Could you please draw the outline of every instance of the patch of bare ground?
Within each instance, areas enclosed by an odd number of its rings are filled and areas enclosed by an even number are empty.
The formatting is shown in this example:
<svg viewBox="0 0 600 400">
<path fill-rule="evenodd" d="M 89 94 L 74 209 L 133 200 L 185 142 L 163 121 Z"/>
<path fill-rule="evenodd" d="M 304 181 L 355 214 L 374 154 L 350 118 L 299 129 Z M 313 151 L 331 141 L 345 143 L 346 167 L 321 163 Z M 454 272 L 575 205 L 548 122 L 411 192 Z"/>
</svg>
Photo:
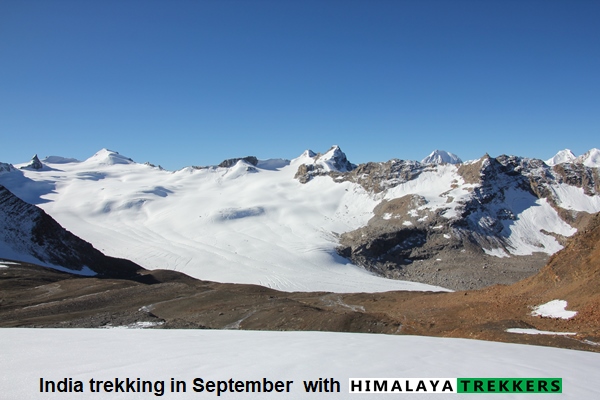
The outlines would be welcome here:
<svg viewBox="0 0 600 400">
<path fill-rule="evenodd" d="M 306 293 L 287 293 L 252 285 L 224 284 L 197 280 L 177 272 L 160 270 L 145 271 L 133 279 L 107 279 L 79 277 L 28 264 L 7 264 L 8 268 L 0 268 L 0 327 L 112 327 L 119 326 L 164 328 L 294 330 L 362 332 L 468 338 L 550 346 L 600 352 L 600 214 L 595 214 L 587 227 L 569 240 L 566 247 L 551 258 L 546 266 L 537 274 L 511 285 L 498 285 L 478 290 L 444 293 L 420 292 L 400 292 L 343 294 L 318 292 Z M 577 311 L 576 317 L 566 320 L 531 316 L 532 308 L 555 299 L 567 300 L 569 310 Z M 561 332 L 576 332 L 575 336 L 513 334 L 505 331 L 510 328 L 534 328 L 542 331 Z"/>
</svg>

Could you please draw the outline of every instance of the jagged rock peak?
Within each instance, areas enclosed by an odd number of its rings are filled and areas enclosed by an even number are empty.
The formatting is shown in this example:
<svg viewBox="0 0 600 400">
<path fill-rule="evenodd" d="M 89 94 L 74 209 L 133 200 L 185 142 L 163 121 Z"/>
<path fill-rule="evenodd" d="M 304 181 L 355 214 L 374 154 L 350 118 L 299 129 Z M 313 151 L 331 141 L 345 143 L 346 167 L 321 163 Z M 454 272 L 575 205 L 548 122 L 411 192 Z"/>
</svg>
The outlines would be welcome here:
<svg viewBox="0 0 600 400">
<path fill-rule="evenodd" d="M 568 162 L 572 162 L 576 160 L 576 157 L 570 149 L 566 149 L 559 151 L 556 155 L 549 159 L 545 161 L 547 165 L 552 166 Z"/>
<path fill-rule="evenodd" d="M 441 164 L 445 163 L 454 164 L 461 164 L 463 161 L 456 155 L 452 153 L 442 150 L 435 150 L 422 160 L 421 163 L 426 164 Z"/>
<path fill-rule="evenodd" d="M 258 164 L 258 159 L 254 156 L 246 156 L 248 157 L 227 159 L 221 162 L 218 166 L 219 167 L 225 168 L 229 168 L 233 166 L 239 162 L 240 160 L 255 166 Z"/>
<path fill-rule="evenodd" d="M 40 170 L 43 168 L 43 164 L 42 163 L 39 159 L 37 154 L 35 154 L 32 158 L 30 162 L 26 165 L 20 168 L 25 169 L 29 169 Z"/>
<path fill-rule="evenodd" d="M 315 162 L 323 166 L 325 170 L 331 171 L 346 172 L 352 171 L 357 166 L 349 162 L 344 152 L 343 152 L 338 145 L 334 145 L 325 153 L 321 155 L 317 155 Z"/>
</svg>

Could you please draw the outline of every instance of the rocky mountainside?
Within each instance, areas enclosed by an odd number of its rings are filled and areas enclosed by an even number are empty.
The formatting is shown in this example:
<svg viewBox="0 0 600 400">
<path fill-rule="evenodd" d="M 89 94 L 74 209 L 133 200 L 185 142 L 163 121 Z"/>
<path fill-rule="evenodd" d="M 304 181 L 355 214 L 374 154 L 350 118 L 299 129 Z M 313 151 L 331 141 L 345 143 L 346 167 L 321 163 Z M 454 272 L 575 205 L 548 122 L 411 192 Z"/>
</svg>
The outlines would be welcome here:
<svg viewBox="0 0 600 400">
<path fill-rule="evenodd" d="M 106 256 L 96 249 L 89 243 L 77 237 L 62 227 L 51 217 L 38 207 L 24 202 L 9 191 L 4 186 L 0 185 L 0 256 L 3 258 L 25 260 L 78 274 L 119 277 L 133 276 L 141 267 L 127 260 L 117 259 Z"/>
<path fill-rule="evenodd" d="M 539 160 L 513 156 L 491 157 L 487 155 L 476 161 L 453 165 L 397 160 L 359 165 L 349 172 L 298 169 L 297 178 L 308 185 L 315 176 L 328 175 L 336 182 L 350 181 L 358 184 L 381 200 L 366 226 L 340 235 L 339 254 L 372 271 L 393 278 L 414 280 L 456 289 L 479 288 L 495 283 L 511 283 L 530 275 L 544 264 L 548 256 L 561 249 L 567 238 L 588 222 L 590 214 L 600 210 L 600 176 L 598 168 L 584 165 L 593 152 L 588 152 L 585 157 L 551 166 Z"/>
</svg>

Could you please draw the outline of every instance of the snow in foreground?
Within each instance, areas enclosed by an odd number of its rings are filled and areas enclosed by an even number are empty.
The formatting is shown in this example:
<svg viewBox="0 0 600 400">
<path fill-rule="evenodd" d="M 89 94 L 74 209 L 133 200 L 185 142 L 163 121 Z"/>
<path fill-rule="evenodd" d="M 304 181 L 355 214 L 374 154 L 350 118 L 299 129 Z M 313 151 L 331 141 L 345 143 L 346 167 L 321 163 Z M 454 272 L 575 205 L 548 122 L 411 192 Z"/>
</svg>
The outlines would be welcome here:
<svg viewBox="0 0 600 400">
<path fill-rule="evenodd" d="M 535 399 L 600 399 L 600 387 L 594 384 L 600 371 L 600 354 L 551 348 L 469 340 L 403 336 L 310 332 L 283 332 L 184 330 L 0 329 L 0 352 L 2 359 L 0 366 L 0 384 L 3 399 L 77 399 L 98 398 L 121 399 L 145 399 L 160 398 L 152 393 L 39 393 L 39 378 L 59 380 L 70 378 L 88 383 L 91 378 L 98 380 L 135 379 L 170 382 L 171 377 L 188 383 L 186 393 L 165 393 L 161 398 L 176 399 L 217 398 L 216 393 L 195 393 L 192 389 L 194 379 L 215 380 L 294 380 L 289 393 L 224 393 L 219 398 L 257 399 L 262 398 L 316 398 L 349 399 L 349 378 L 470 377 L 563 378 L 563 395 L 534 394 Z M 341 393 L 305 393 L 302 380 L 314 380 L 332 378 L 340 382 Z M 397 398 L 398 394 L 354 394 L 353 399 Z M 435 399 L 460 396 L 424 394 L 419 395 L 401 394 L 400 398 Z M 502 395 L 501 398 L 528 399 L 531 395 Z"/>
<path fill-rule="evenodd" d="M 535 307 L 532 313 L 533 316 L 538 316 L 552 318 L 569 319 L 574 317 L 578 313 L 575 311 L 570 311 L 566 310 L 567 305 L 567 301 L 557 299 Z"/>
</svg>

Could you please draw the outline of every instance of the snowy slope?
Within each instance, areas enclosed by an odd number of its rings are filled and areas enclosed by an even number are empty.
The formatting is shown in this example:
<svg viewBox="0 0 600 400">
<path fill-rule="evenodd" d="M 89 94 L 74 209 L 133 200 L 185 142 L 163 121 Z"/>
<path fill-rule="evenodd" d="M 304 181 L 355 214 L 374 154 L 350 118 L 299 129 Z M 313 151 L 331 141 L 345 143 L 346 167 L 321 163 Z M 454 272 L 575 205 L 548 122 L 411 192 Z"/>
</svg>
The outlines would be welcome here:
<svg viewBox="0 0 600 400">
<path fill-rule="evenodd" d="M 327 177 L 318 177 L 309 185 L 303 185 L 293 178 L 299 165 L 311 159 L 308 152 L 293 161 L 271 160 L 258 162 L 255 166 L 241 159 L 230 168 L 211 167 L 199 169 L 188 167 L 173 173 L 133 162 L 128 158 L 104 149 L 82 162 L 46 164 L 49 168 L 42 171 L 23 170 L 24 179 L 6 180 L 15 194 L 36 203 L 68 229 L 91 243 L 106 254 L 131 260 L 147 268 L 174 269 L 198 278 L 220 282 L 251 283 L 288 291 L 304 291 L 323 290 L 336 292 L 405 290 L 436 290 L 431 286 L 385 279 L 372 275 L 336 254 L 337 234 L 356 228 L 368 220 L 376 201 L 359 186 L 351 183 L 335 184 Z M 341 161 L 334 147 L 321 162 Z"/>
<path fill-rule="evenodd" d="M 596 384 L 600 354 L 552 348 L 470 340 L 406 336 L 309 332 L 284 332 L 181 330 L 1 329 L 0 348 L 4 360 L 0 365 L 0 383 L 3 398 L 8 400 L 113 398 L 120 399 L 141 399 L 160 398 L 194 399 L 202 398 L 247 399 L 279 398 L 284 399 L 324 398 L 331 399 L 385 399 L 398 397 L 404 399 L 449 399 L 469 397 L 444 394 L 349 394 L 349 378 L 472 378 L 485 377 L 508 378 L 563 378 L 563 394 L 487 395 L 491 398 L 514 399 L 600 399 L 600 387 Z M 192 388 L 195 378 L 207 380 L 291 380 L 290 393 L 220 393 L 195 393 Z M 151 392 L 141 393 L 89 393 L 87 386 L 90 379 L 115 381 L 115 378 L 137 380 L 165 381 L 167 391 L 160 397 Z M 85 393 L 39 393 L 39 379 L 60 381 L 66 377 L 85 382 Z M 302 380 L 314 380 L 332 378 L 340 383 L 340 393 L 305 393 Z M 169 393 L 170 378 L 186 382 L 186 392 Z"/>
<path fill-rule="evenodd" d="M 578 157 L 577 161 L 589 167 L 600 168 L 600 149 L 594 148 L 584 154 Z"/>
</svg>

